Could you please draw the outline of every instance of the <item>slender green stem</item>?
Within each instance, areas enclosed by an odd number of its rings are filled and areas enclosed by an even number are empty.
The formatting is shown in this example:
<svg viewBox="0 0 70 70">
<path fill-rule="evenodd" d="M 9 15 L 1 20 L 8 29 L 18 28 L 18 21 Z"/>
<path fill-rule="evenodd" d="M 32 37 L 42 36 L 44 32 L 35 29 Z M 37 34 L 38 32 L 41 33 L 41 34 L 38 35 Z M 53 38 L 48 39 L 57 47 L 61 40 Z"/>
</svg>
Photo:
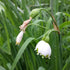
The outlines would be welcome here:
<svg viewBox="0 0 70 70">
<path fill-rule="evenodd" d="M 57 25 L 57 24 L 54 18 L 50 12 L 44 8 L 41 8 L 41 10 L 43 10 L 47 12 L 52 18 L 55 24 Z"/>
</svg>

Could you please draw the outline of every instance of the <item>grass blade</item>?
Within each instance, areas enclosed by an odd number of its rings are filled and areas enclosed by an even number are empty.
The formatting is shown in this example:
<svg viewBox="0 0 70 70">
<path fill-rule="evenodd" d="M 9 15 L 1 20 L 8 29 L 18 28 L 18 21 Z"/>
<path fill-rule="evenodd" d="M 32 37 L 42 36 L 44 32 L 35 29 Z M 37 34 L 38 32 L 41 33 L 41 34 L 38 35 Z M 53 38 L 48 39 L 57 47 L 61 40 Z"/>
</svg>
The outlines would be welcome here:
<svg viewBox="0 0 70 70">
<path fill-rule="evenodd" d="M 14 70 L 15 67 L 17 63 L 21 57 L 24 52 L 24 51 L 28 45 L 34 38 L 28 38 L 22 46 L 18 52 L 18 54 L 17 54 L 15 59 L 10 70 Z"/>
</svg>

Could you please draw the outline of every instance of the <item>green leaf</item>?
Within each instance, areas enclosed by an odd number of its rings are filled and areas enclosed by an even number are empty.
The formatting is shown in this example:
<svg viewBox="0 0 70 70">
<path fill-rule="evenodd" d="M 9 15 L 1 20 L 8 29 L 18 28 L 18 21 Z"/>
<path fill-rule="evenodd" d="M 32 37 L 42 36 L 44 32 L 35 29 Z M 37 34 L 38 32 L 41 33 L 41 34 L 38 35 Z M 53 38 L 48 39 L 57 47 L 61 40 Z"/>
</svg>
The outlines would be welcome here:
<svg viewBox="0 0 70 70">
<path fill-rule="evenodd" d="M 63 23 L 59 26 L 60 31 L 63 27 L 70 26 L 70 21 L 67 21 Z"/>
<path fill-rule="evenodd" d="M 70 70 L 70 56 L 69 56 L 66 61 L 66 63 L 63 68 L 63 70 Z"/>
<path fill-rule="evenodd" d="M 14 61 L 10 70 L 14 70 L 15 67 L 17 63 L 21 57 L 24 52 L 24 51 L 28 45 L 34 38 L 28 38 L 24 43 L 18 52 Z"/>
<path fill-rule="evenodd" d="M 70 14 L 66 13 L 63 13 L 67 16 L 70 17 Z"/>
<path fill-rule="evenodd" d="M 0 66 L 0 70 L 6 70 L 4 67 Z"/>
<path fill-rule="evenodd" d="M 10 40 L 8 30 L 6 23 L 7 23 L 6 20 L 6 18 L 3 12 L 2 11 L 1 19 L 3 20 L 1 20 L 3 23 L 5 31 L 5 33 L 7 41 L 7 46 L 4 47 L 7 47 L 2 49 L 2 48 L 0 48 L 5 52 L 10 55 L 11 53 L 10 44 Z M 3 49 L 6 49 L 8 51 L 4 51 Z"/>
</svg>

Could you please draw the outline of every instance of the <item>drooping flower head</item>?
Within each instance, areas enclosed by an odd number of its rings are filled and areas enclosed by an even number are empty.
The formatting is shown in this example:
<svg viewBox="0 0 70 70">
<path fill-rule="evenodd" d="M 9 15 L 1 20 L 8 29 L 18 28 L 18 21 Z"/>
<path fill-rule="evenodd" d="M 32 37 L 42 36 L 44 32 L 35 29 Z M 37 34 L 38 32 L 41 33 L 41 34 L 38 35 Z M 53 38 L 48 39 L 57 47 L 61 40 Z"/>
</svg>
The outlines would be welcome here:
<svg viewBox="0 0 70 70">
<path fill-rule="evenodd" d="M 21 31 L 18 35 L 16 39 L 16 45 L 19 45 L 23 37 L 24 31 Z"/>
<path fill-rule="evenodd" d="M 38 52 L 36 53 L 42 55 L 42 57 L 45 57 L 50 59 L 51 53 L 51 48 L 49 44 L 42 40 L 41 41 L 40 40 L 36 46 L 35 50 Z"/>
<path fill-rule="evenodd" d="M 19 45 L 21 41 L 26 28 L 28 24 L 31 20 L 32 19 L 31 16 L 28 20 L 24 21 L 22 25 L 19 27 L 21 31 L 18 35 L 16 39 L 16 45 Z"/>
<path fill-rule="evenodd" d="M 42 8 L 35 8 L 37 9 L 33 9 L 30 13 L 30 17 L 34 18 L 35 17 L 40 13 L 41 9 Z"/>
</svg>

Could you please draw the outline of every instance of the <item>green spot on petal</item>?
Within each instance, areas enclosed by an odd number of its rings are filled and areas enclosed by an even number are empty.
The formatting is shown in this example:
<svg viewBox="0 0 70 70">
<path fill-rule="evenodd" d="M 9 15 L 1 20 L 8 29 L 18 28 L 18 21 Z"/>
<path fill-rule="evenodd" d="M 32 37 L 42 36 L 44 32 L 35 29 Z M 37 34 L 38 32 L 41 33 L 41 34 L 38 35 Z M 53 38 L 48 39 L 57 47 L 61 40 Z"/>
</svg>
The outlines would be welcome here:
<svg viewBox="0 0 70 70">
<path fill-rule="evenodd" d="M 42 55 L 42 58 L 44 58 L 44 55 Z"/>
<path fill-rule="evenodd" d="M 39 55 L 39 53 L 36 54 Z"/>
<path fill-rule="evenodd" d="M 38 47 L 36 51 L 38 52 Z"/>
<path fill-rule="evenodd" d="M 46 58 L 48 58 L 48 55 L 46 55 Z"/>
</svg>

